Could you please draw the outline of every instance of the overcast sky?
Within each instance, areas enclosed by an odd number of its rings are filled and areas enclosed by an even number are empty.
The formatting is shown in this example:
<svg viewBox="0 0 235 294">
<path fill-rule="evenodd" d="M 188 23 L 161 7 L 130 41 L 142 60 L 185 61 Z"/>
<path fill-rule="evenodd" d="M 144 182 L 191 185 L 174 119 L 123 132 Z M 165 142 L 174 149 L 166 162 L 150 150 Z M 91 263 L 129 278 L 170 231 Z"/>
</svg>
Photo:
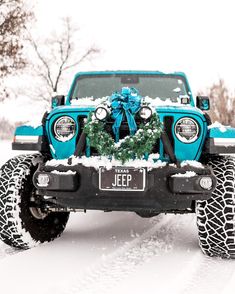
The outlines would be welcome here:
<svg viewBox="0 0 235 294">
<path fill-rule="evenodd" d="M 150 69 L 166 71 L 184 71 L 187 75 L 194 91 L 204 88 L 220 78 L 224 78 L 231 89 L 235 88 L 234 72 L 235 66 L 235 2 L 230 0 L 216 1 L 201 0 L 193 1 L 180 0 L 176 1 L 172 0 L 143 0 L 139 1 L 123 0 L 114 1 L 110 0 L 38 0 L 36 7 L 36 16 L 38 20 L 38 32 L 46 34 L 47 32 L 56 28 L 59 18 L 65 16 L 71 16 L 76 23 L 80 26 L 86 40 L 96 43 L 103 50 L 103 54 L 91 63 L 76 69 L 77 70 L 110 69 Z"/>
<path fill-rule="evenodd" d="M 62 17 L 70 16 L 75 24 L 81 28 L 81 36 L 82 42 L 78 39 L 78 45 L 94 43 L 104 51 L 98 58 L 77 68 L 73 69 L 70 74 L 71 78 L 67 79 L 69 85 L 75 72 L 84 70 L 127 69 L 159 70 L 167 72 L 174 71 L 183 71 L 187 74 L 193 93 L 204 89 L 220 78 L 224 78 L 232 93 L 234 93 L 235 86 L 235 76 L 234 72 L 235 66 L 235 1 L 225 0 L 221 1 L 201 0 L 192 1 L 180 0 L 176 1 L 172 0 L 153 1 L 149 0 L 117 0 L 37 0 L 33 1 L 29 0 L 30 5 L 34 5 L 35 15 L 37 20 L 33 25 L 36 35 L 49 35 L 57 29 Z M 22 97 L 16 101 L 10 100 L 0 105 L 0 117 L 4 116 L 13 121 L 27 120 L 32 117 L 32 105 Z M 39 105 L 34 108 L 34 115 L 41 119 L 42 111 Z M 67 88 L 60 94 L 67 94 Z"/>
</svg>

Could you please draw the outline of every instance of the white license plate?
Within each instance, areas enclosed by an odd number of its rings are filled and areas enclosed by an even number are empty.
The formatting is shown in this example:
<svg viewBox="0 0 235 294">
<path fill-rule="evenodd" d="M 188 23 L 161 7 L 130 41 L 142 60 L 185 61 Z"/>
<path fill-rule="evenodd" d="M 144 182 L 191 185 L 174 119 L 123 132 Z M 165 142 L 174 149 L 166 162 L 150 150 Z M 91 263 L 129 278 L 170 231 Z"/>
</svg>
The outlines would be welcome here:
<svg viewBox="0 0 235 294">
<path fill-rule="evenodd" d="M 108 171 L 105 167 L 101 167 L 99 170 L 99 189 L 101 190 L 120 191 L 143 191 L 145 188 L 146 176 L 145 169 L 143 168 L 134 168 L 126 167 L 128 168 L 120 167 L 114 167 Z"/>
</svg>

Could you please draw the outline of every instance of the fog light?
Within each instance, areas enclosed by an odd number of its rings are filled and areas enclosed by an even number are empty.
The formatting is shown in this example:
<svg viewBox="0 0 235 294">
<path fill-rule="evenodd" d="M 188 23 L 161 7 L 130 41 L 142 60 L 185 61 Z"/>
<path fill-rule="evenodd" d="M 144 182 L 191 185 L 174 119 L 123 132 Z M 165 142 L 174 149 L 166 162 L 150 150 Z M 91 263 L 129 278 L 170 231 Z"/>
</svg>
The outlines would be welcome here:
<svg viewBox="0 0 235 294">
<path fill-rule="evenodd" d="M 211 190 L 213 183 L 211 178 L 209 177 L 202 177 L 199 182 L 199 183 L 201 187 L 202 188 L 206 190 Z"/>
<path fill-rule="evenodd" d="M 37 178 L 38 186 L 41 187 L 47 187 L 49 183 L 50 180 L 48 175 L 46 174 L 39 174 Z"/>
</svg>

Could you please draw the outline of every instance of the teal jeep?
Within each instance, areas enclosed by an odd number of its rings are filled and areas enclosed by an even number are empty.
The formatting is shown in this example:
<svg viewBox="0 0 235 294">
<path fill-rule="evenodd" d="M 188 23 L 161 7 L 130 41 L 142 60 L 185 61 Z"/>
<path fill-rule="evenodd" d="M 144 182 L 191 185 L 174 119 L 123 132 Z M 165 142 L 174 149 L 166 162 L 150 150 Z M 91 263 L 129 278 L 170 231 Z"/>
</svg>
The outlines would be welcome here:
<svg viewBox="0 0 235 294">
<path fill-rule="evenodd" d="M 83 72 L 76 75 L 67 97 L 57 96 L 52 98 L 51 111 L 44 114 L 41 124 L 37 126 L 24 125 L 17 128 L 12 146 L 14 150 L 34 150 L 38 152 L 14 157 L 2 166 L 0 173 L 0 237 L 5 243 L 18 248 L 28 248 L 42 242 L 53 240 L 62 233 L 66 225 L 70 212 L 91 210 L 114 211 L 132 211 L 143 217 L 151 217 L 161 213 L 196 213 L 200 245 L 204 253 L 211 256 L 235 257 L 235 160 L 230 154 L 235 153 L 235 128 L 222 126 L 218 123 L 212 124 L 207 112 L 210 106 L 208 97 L 198 96 L 194 101 L 186 76 L 180 72 L 169 74 L 154 71 L 106 71 L 104 72 Z"/>
</svg>

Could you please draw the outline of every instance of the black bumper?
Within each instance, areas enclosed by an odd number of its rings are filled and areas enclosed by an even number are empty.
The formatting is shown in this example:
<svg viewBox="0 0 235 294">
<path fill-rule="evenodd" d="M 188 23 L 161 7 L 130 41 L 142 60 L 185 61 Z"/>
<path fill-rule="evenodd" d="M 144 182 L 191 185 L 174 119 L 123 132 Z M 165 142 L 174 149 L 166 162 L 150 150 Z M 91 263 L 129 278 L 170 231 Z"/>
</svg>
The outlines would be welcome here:
<svg viewBox="0 0 235 294">
<path fill-rule="evenodd" d="M 203 153 L 207 155 L 210 154 L 235 154 L 235 146 L 233 145 L 221 145 L 216 144 L 214 139 L 212 138 L 210 138 L 206 140 L 204 148 Z"/>
<path fill-rule="evenodd" d="M 52 204 L 77 209 L 119 210 L 130 211 L 138 211 L 144 209 L 155 210 L 153 211 L 162 212 L 182 210 L 186 210 L 192 207 L 192 202 L 196 200 L 205 200 L 209 199 L 216 185 L 216 179 L 211 169 L 207 167 L 203 168 L 198 168 L 190 166 L 186 166 L 179 168 L 169 165 L 160 168 L 156 168 L 146 172 L 146 183 L 144 191 L 108 191 L 99 189 L 99 173 L 96 169 L 79 164 L 74 166 L 67 166 L 60 165 L 56 167 L 48 166 L 41 166 L 39 170 L 34 174 L 34 184 L 40 195 L 44 195 L 47 200 Z M 203 189 L 200 185 L 200 179 L 203 177 L 210 177 L 212 181 L 212 186 L 210 190 Z M 39 175 L 45 175 L 49 180 L 46 187 L 39 186 L 38 180 Z M 195 173 L 195 176 L 187 177 L 179 175 L 190 171 Z"/>
<path fill-rule="evenodd" d="M 47 140 L 45 136 L 40 136 L 38 137 L 38 141 L 37 143 L 23 142 L 25 143 L 17 142 L 12 142 L 12 150 L 20 150 L 33 151 L 37 151 L 46 153 L 48 152 L 49 154 L 49 149 Z"/>
</svg>

